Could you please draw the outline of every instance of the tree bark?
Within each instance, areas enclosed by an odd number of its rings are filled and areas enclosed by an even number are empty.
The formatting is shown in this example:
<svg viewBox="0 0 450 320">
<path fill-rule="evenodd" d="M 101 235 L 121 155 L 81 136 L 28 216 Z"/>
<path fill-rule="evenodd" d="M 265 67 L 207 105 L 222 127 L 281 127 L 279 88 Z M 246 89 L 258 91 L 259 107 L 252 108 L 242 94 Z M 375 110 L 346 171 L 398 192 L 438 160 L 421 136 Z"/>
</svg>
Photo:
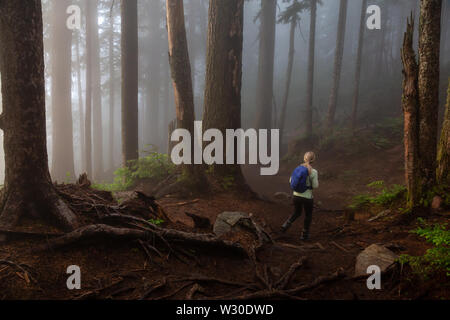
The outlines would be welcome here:
<svg viewBox="0 0 450 320">
<path fill-rule="evenodd" d="M 437 182 L 442 185 L 450 186 L 450 174 L 449 170 L 450 164 L 450 77 L 449 79 L 449 86 L 447 92 L 447 99 L 444 120 L 439 144 L 437 160 L 438 164 L 437 175 Z"/>
<path fill-rule="evenodd" d="M 121 46 L 122 50 L 122 148 L 123 166 L 127 166 L 129 162 L 139 158 L 138 127 L 138 36 L 137 13 L 137 0 L 121 1 L 122 26 L 121 24 L 122 34 Z"/>
<path fill-rule="evenodd" d="M 3 102 L 3 111 L 0 125 L 4 132 L 4 145 L 6 170 L 4 188 L 2 192 L 0 223 L 1 228 L 10 229 L 19 223 L 21 217 L 44 217 L 68 230 L 74 229 L 78 225 L 76 217 L 63 200 L 59 198 L 51 181 L 48 164 L 46 136 L 44 60 L 42 13 L 41 0 L 32 0 L 28 1 L 0 1 L 0 66 Z"/>
<path fill-rule="evenodd" d="M 441 14 L 442 0 L 421 0 L 420 20 L 419 31 L 419 68 L 418 79 L 420 126 L 419 144 L 420 162 L 422 185 L 425 190 L 431 190 L 435 182 L 437 162 L 436 164 L 437 146 L 438 124 L 439 100 L 439 67 Z"/>
<path fill-rule="evenodd" d="M 346 28 L 347 14 L 348 0 L 340 0 L 340 5 L 338 27 L 336 45 L 336 49 L 334 65 L 333 78 L 333 83 L 329 99 L 328 111 L 327 126 L 327 130 L 332 131 L 334 124 L 337 105 L 338 95 L 339 91 L 343 57 Z"/>
<path fill-rule="evenodd" d="M 363 0 L 361 12 L 359 33 L 358 46 L 357 56 L 356 63 L 355 80 L 354 85 L 353 104 L 352 111 L 352 117 L 351 124 L 352 130 L 354 133 L 357 125 L 358 110 L 359 98 L 360 84 L 362 61 L 362 56 L 364 44 L 364 36 L 366 27 L 365 24 L 365 19 L 367 7 L 367 0 Z"/>
<path fill-rule="evenodd" d="M 292 75 L 294 61 L 295 49 L 295 30 L 297 26 L 297 22 L 296 18 L 292 17 L 290 28 L 290 39 L 289 46 L 288 61 L 286 81 L 286 85 L 282 108 L 280 118 L 280 122 L 279 127 L 280 131 L 281 143 L 279 144 L 283 145 L 283 141 L 285 125 L 287 108 L 289 98 L 289 94 L 291 85 Z"/>
<path fill-rule="evenodd" d="M 257 114 L 257 119 L 256 128 L 261 129 L 271 129 L 273 126 L 272 119 L 274 66 L 275 45 L 276 23 L 276 18 L 277 0 L 261 0 L 260 29 L 259 63 L 258 74 L 258 79 L 256 105 L 258 109 Z"/>
<path fill-rule="evenodd" d="M 418 85 L 417 81 L 418 73 L 418 67 L 415 54 L 413 47 L 414 27 L 414 19 L 412 15 L 407 25 L 407 30 L 405 34 L 402 50 L 403 74 L 404 74 L 403 87 L 402 105 L 404 116 L 404 131 L 405 177 L 408 193 L 407 199 L 409 208 L 414 208 L 419 206 L 421 196 L 419 164 L 419 148 L 418 144 L 419 132 L 419 116 Z"/>
<path fill-rule="evenodd" d="M 194 128 L 195 114 L 191 70 L 188 49 L 184 16 L 184 10 L 183 1 L 179 0 L 166 0 L 167 16 L 168 41 L 169 47 L 169 61 L 174 92 L 177 122 L 176 128 L 189 130 L 191 136 L 191 146 L 194 146 Z M 188 175 L 190 179 L 199 180 L 202 176 L 199 169 L 194 166 L 194 155 L 192 151 L 191 165 L 183 165 L 183 172 Z"/>
<path fill-rule="evenodd" d="M 72 79 L 71 59 L 72 55 L 72 31 L 65 27 L 66 19 L 65 11 L 69 5 L 69 1 L 65 0 L 52 0 L 51 4 L 52 8 L 52 18 L 51 31 L 52 37 L 51 46 L 51 60 L 52 64 L 51 75 L 52 124 L 52 178 L 60 182 L 67 180 L 68 175 L 72 180 L 75 176 L 74 167 L 73 132 L 71 91 Z"/>
<path fill-rule="evenodd" d="M 207 51 L 205 101 L 205 109 L 203 119 L 203 131 L 213 128 L 219 129 L 225 137 L 226 129 L 236 129 L 241 128 L 241 99 L 243 32 L 243 20 L 244 0 L 211 0 L 209 10 L 209 23 L 208 30 Z M 213 167 L 215 176 L 220 178 L 230 176 L 234 177 L 235 184 L 238 188 L 246 185 L 239 165 L 226 165 L 226 150 L 223 161 L 224 165 L 217 165 Z"/>
<path fill-rule="evenodd" d="M 314 82 L 315 55 L 315 45 L 316 29 L 317 7 L 317 0 L 311 0 L 311 7 L 310 30 L 309 43 L 308 66 L 307 82 L 306 99 L 306 103 L 305 118 L 303 122 L 306 122 L 306 136 L 311 140 L 313 133 L 313 104 Z"/>
</svg>

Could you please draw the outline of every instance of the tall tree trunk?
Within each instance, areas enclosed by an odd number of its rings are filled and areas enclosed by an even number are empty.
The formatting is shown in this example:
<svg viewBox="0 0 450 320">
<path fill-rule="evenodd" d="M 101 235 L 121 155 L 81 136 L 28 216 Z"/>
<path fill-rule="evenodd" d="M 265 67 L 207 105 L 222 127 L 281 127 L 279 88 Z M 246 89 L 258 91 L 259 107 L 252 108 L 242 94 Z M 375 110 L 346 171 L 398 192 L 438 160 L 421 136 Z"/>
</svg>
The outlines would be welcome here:
<svg viewBox="0 0 450 320">
<path fill-rule="evenodd" d="M 75 174 L 74 169 L 73 132 L 71 91 L 72 77 L 71 61 L 72 53 L 72 32 L 65 25 L 66 16 L 65 12 L 69 4 L 69 0 L 52 0 L 52 18 L 51 31 L 52 35 L 51 50 L 51 61 L 52 67 L 51 71 L 52 111 L 52 179 L 62 182 L 66 180 L 68 175 L 73 178 Z"/>
<path fill-rule="evenodd" d="M 317 11 L 317 0 L 311 0 L 311 7 L 310 30 L 309 43 L 308 66 L 307 82 L 306 101 L 305 120 L 302 122 L 306 122 L 306 136 L 311 140 L 313 133 L 313 104 L 314 82 L 315 55 L 315 46 Z"/>
<path fill-rule="evenodd" d="M 137 0 L 127 0 L 121 2 L 121 12 L 122 20 L 121 24 L 122 34 L 121 46 L 122 52 L 122 149 L 123 165 L 126 166 L 130 163 L 128 162 L 139 159 L 139 146 L 138 113 L 138 35 L 137 12 Z"/>
<path fill-rule="evenodd" d="M 205 109 L 203 117 L 203 130 L 219 129 L 225 137 L 226 129 L 236 129 L 241 128 L 241 96 L 242 72 L 243 26 L 244 0 L 210 0 L 209 13 L 209 21 L 207 47 L 205 102 Z M 233 176 L 237 189 L 246 188 L 245 181 L 240 166 L 236 164 L 236 152 L 234 152 L 235 158 L 234 165 L 225 164 L 227 155 L 224 151 L 223 165 L 217 164 L 212 168 L 216 178 Z"/>
<path fill-rule="evenodd" d="M 276 25 L 276 18 L 277 0 L 261 0 L 260 29 L 259 63 L 258 74 L 258 79 L 256 105 L 258 109 L 257 114 L 257 119 L 256 128 L 263 129 L 271 129 L 273 125 L 272 121 L 273 93 L 274 67 L 275 43 Z"/>
<path fill-rule="evenodd" d="M 115 79 L 114 56 L 114 18 L 112 15 L 110 18 L 109 50 L 109 146 L 108 150 L 109 166 L 110 169 L 114 169 L 114 147 L 115 141 L 114 137 L 115 131 L 114 121 L 115 103 Z"/>
<path fill-rule="evenodd" d="M 177 0 L 166 0 L 167 18 L 168 39 L 169 51 L 169 61 L 174 92 L 177 121 L 176 128 L 189 130 L 191 136 L 191 146 L 194 146 L 194 124 L 195 118 L 191 71 L 184 18 L 184 10 L 183 1 Z M 199 168 L 194 166 L 194 156 L 192 152 L 191 165 L 183 165 L 183 172 L 188 175 L 190 179 L 194 178 L 194 182 L 199 181 L 202 177 Z"/>
<path fill-rule="evenodd" d="M 80 38 L 78 35 L 76 38 L 76 51 L 77 57 L 76 55 L 77 63 L 77 87 L 79 110 L 79 139 L 80 161 L 80 174 L 85 172 L 86 168 L 85 162 L 86 158 L 85 151 L 85 136 L 84 111 L 82 85 L 81 73 Z"/>
<path fill-rule="evenodd" d="M 403 73 L 404 75 L 403 88 L 402 105 L 404 116 L 404 139 L 405 161 L 405 179 L 408 191 L 408 208 L 417 208 L 420 204 L 421 193 L 420 182 L 419 157 L 419 147 L 418 143 L 419 133 L 419 114 L 418 91 L 418 85 L 417 81 L 418 73 L 418 67 L 415 54 L 413 47 L 414 29 L 414 20 L 413 15 L 408 21 L 407 28 L 404 38 L 402 50 Z"/>
<path fill-rule="evenodd" d="M 437 175 L 437 183 L 449 186 L 450 184 L 450 174 L 449 170 L 450 166 L 450 77 L 449 79 L 449 84 L 447 92 L 447 99 L 444 120 L 442 127 L 442 131 L 439 144 L 437 160 L 438 164 Z"/>
<path fill-rule="evenodd" d="M 333 77 L 333 83 L 329 99 L 328 111 L 327 126 L 327 130 L 331 131 L 334 125 L 340 82 L 345 39 L 347 15 L 348 0 L 340 0 L 340 5 L 338 27 L 336 45 L 336 50 L 335 55 Z"/>
<path fill-rule="evenodd" d="M 161 44 L 160 26 L 161 21 L 159 7 L 158 7 L 151 11 L 150 17 L 148 42 L 150 47 L 149 52 L 149 72 L 148 80 L 146 84 L 147 98 L 146 118 L 147 129 L 145 132 L 145 141 L 158 147 L 160 143 L 159 115 L 160 109 L 160 83 L 161 55 L 160 48 Z M 152 6 L 156 6 L 153 3 Z"/>
<path fill-rule="evenodd" d="M 421 0 L 420 22 L 419 29 L 419 72 L 418 76 L 419 96 L 420 131 L 419 140 L 420 166 L 421 170 L 422 184 L 424 190 L 431 190 L 435 182 L 436 172 L 437 139 L 438 129 L 439 95 L 439 67 L 441 14 L 442 0 Z"/>
<path fill-rule="evenodd" d="M 0 118 L 0 126 L 4 133 L 4 143 L 6 170 L 4 188 L 2 192 L 0 227 L 4 229 L 11 229 L 19 223 L 21 217 L 31 218 L 35 217 L 46 218 L 68 230 L 74 229 L 78 225 L 76 217 L 64 201 L 57 194 L 52 183 L 49 172 L 46 137 L 44 60 L 43 39 L 42 10 L 40 0 L 30 0 L 28 1 L 0 1 L 0 64 L 3 104 L 3 112 Z"/>
<path fill-rule="evenodd" d="M 365 24 L 365 20 L 367 5 L 367 0 L 363 0 L 360 19 L 360 23 L 359 34 L 357 55 L 356 64 L 354 88 L 353 98 L 352 117 L 351 123 L 352 131 L 355 132 L 356 127 L 357 123 L 358 111 L 359 98 L 360 84 L 361 73 L 362 61 L 362 57 L 364 42 L 364 36 L 366 27 Z"/>
<path fill-rule="evenodd" d="M 101 84 L 100 55 L 98 19 L 98 1 L 93 1 L 89 0 L 89 9 L 91 12 L 91 28 L 92 45 L 91 50 L 92 67 L 91 71 L 92 79 L 92 112 L 93 130 L 92 134 L 93 142 L 92 154 L 93 158 L 93 177 L 95 181 L 100 181 L 103 176 L 103 128 Z"/>
<path fill-rule="evenodd" d="M 87 8 L 86 13 L 86 79 L 85 83 L 86 87 L 86 95 L 85 97 L 86 101 L 85 106 L 85 156 L 86 172 L 88 177 L 92 178 L 92 110 L 92 46 L 93 48 L 92 41 L 92 13 L 89 7 L 91 0 L 86 0 L 85 8 Z M 95 18 L 94 21 L 95 24 Z"/>
<path fill-rule="evenodd" d="M 280 118 L 280 123 L 279 125 L 281 141 L 281 145 L 283 145 L 284 132 L 285 128 L 286 115 L 290 89 L 291 85 L 293 66 L 294 62 L 295 48 L 295 30 L 297 26 L 297 21 L 293 16 L 290 26 L 290 40 L 289 45 L 288 62 L 286 80 L 286 85 L 282 108 Z"/>
</svg>

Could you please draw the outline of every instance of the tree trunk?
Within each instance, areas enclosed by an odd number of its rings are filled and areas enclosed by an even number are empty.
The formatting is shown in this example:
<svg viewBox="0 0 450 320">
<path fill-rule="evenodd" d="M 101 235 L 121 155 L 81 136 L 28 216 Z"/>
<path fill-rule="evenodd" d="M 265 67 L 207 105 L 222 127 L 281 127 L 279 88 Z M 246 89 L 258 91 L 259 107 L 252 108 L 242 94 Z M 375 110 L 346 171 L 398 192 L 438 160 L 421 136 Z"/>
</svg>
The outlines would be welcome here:
<svg viewBox="0 0 450 320">
<path fill-rule="evenodd" d="M 122 50 L 122 149 L 123 165 L 126 166 L 130 163 L 128 162 L 139 159 L 138 114 L 138 36 L 137 13 L 137 0 L 121 1 L 121 12 L 122 20 L 121 24 L 122 34 L 121 46 Z"/>
<path fill-rule="evenodd" d="M 79 139 L 80 161 L 80 174 L 84 174 L 86 169 L 85 162 L 85 134 L 84 115 L 83 94 L 82 90 L 81 67 L 80 44 L 80 38 L 78 35 L 76 38 L 76 50 L 77 72 L 77 88 L 79 111 Z"/>
<path fill-rule="evenodd" d="M 166 0 L 167 18 L 168 39 L 169 49 L 169 61 L 174 92 L 177 122 L 176 128 L 181 129 L 185 129 L 189 131 L 191 135 L 191 146 L 194 146 L 194 123 L 195 119 L 194 108 L 194 102 L 191 71 L 185 26 L 183 1 L 177 0 Z M 195 181 L 202 178 L 201 171 L 194 166 L 194 156 L 192 152 L 191 165 L 183 165 L 183 172 L 189 176 L 191 180 L 193 177 Z"/>
<path fill-rule="evenodd" d="M 51 31 L 52 35 L 51 48 L 51 61 L 52 67 L 51 71 L 52 127 L 52 179 L 62 182 L 66 180 L 69 175 L 72 180 L 75 176 L 74 167 L 73 134 L 71 90 L 72 78 L 71 60 L 72 54 L 72 31 L 65 27 L 66 17 L 65 11 L 69 5 L 69 1 L 65 0 L 52 0 L 52 18 Z"/>
<path fill-rule="evenodd" d="M 435 183 L 436 171 L 437 140 L 438 130 L 439 94 L 439 71 L 440 35 L 442 0 L 421 0 L 420 22 L 419 29 L 419 72 L 418 77 L 419 99 L 420 128 L 419 143 L 420 163 L 422 183 L 423 190 L 431 190 Z"/>
<path fill-rule="evenodd" d="M 418 73 L 418 67 L 415 54 L 413 47 L 414 19 L 412 15 L 409 21 L 408 19 L 407 30 L 404 37 L 402 52 L 403 72 L 404 76 L 403 87 L 402 105 L 404 116 L 404 136 L 405 158 L 405 179 L 408 191 L 408 208 L 415 208 L 419 206 L 421 196 L 419 164 L 419 148 L 418 144 L 419 132 L 419 114 L 418 91 L 418 85 L 417 81 Z"/>
<path fill-rule="evenodd" d="M 327 126 L 327 130 L 332 131 L 334 125 L 340 82 L 345 39 L 347 15 L 348 0 L 340 0 L 340 5 L 338 27 L 337 36 L 335 57 L 334 64 L 333 79 L 333 83 L 329 99 L 328 111 Z"/>
<path fill-rule="evenodd" d="M 114 147 L 115 141 L 114 137 L 115 131 L 114 121 L 115 101 L 115 79 L 114 56 L 114 16 L 110 16 L 110 24 L 109 47 L 109 146 L 108 150 L 109 156 L 109 164 L 110 169 L 114 169 Z"/>
<path fill-rule="evenodd" d="M 315 55 L 316 20 L 317 16 L 317 0 L 311 0 L 311 13 L 310 26 L 309 47 L 308 68 L 307 81 L 306 102 L 305 119 L 301 121 L 306 123 L 306 136 L 311 139 L 313 134 L 313 104 L 314 82 Z"/>
<path fill-rule="evenodd" d="M 352 113 L 352 117 L 351 124 L 352 130 L 354 133 L 356 128 L 357 122 L 358 112 L 359 96 L 360 84 L 362 61 L 362 57 L 364 42 L 364 36 L 366 27 L 365 24 L 365 20 L 367 5 L 367 0 L 363 0 L 361 12 L 359 33 L 358 46 L 356 64 L 355 78 L 354 87 L 353 102 Z"/>
<path fill-rule="evenodd" d="M 257 109 L 258 107 L 256 128 L 263 129 L 271 129 L 273 125 L 272 120 L 274 66 L 275 43 L 276 25 L 276 18 L 277 0 L 261 0 L 260 29 L 259 63 L 256 105 Z"/>
<path fill-rule="evenodd" d="M 92 178 L 92 26 L 91 28 L 92 20 L 92 13 L 89 7 L 89 3 L 93 1 L 86 0 L 86 6 L 85 4 L 86 12 L 86 73 L 86 90 L 85 117 L 85 158 L 86 172 L 88 177 Z"/>
<path fill-rule="evenodd" d="M 93 123 L 92 130 L 93 146 L 92 144 L 93 168 L 93 179 L 96 181 L 100 181 L 103 176 L 103 139 L 102 108 L 101 85 L 100 54 L 99 39 L 98 16 L 98 1 L 89 1 L 89 6 L 88 8 L 91 12 L 91 24 L 90 22 L 91 30 L 91 50 L 92 67 L 91 71 L 92 81 L 92 119 Z"/>
<path fill-rule="evenodd" d="M 205 101 L 205 110 L 203 118 L 203 131 L 214 128 L 220 130 L 225 137 L 226 129 L 236 129 L 241 128 L 241 96 L 242 74 L 243 28 L 243 20 L 244 0 L 210 0 L 207 48 Z M 236 151 L 234 165 L 226 164 L 226 149 L 224 152 L 223 165 L 216 164 L 213 171 L 216 178 L 233 177 L 235 185 L 238 189 L 246 187 L 240 166 L 236 164 Z"/>
<path fill-rule="evenodd" d="M 28 1 L 0 1 L 0 66 L 3 102 L 3 112 L 0 118 L 0 126 L 4 132 L 4 143 L 6 170 L 4 187 L 2 194 L 0 226 L 5 229 L 10 229 L 19 223 L 21 217 L 31 218 L 35 217 L 46 218 L 68 230 L 74 229 L 77 225 L 76 217 L 63 200 L 58 197 L 50 178 L 48 163 L 46 136 L 44 60 L 43 41 L 42 9 L 40 0 L 30 0 Z"/>
<path fill-rule="evenodd" d="M 280 122 L 279 127 L 280 131 L 281 143 L 279 144 L 283 145 L 284 132 L 285 126 L 287 108 L 292 77 L 293 66 L 294 62 L 295 48 L 295 30 L 297 26 L 297 20 L 293 17 L 291 22 L 290 29 L 290 38 L 288 58 L 288 63 L 287 70 L 285 94 L 283 99 L 283 103 L 280 118 Z"/>
<path fill-rule="evenodd" d="M 449 86 L 447 92 L 447 100 L 444 119 L 440 141 L 438 151 L 438 155 L 437 159 L 438 163 L 437 176 L 437 182 L 442 185 L 450 186 L 450 174 L 449 170 L 450 164 L 450 77 L 449 79 Z"/>
</svg>

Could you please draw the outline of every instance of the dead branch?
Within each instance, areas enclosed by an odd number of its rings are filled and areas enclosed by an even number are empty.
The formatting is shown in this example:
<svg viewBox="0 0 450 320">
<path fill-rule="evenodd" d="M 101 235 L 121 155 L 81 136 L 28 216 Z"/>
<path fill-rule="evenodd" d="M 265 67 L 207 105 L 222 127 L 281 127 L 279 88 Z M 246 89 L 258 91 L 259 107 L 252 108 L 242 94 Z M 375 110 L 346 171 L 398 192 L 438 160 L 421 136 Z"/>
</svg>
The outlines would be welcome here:
<svg viewBox="0 0 450 320">
<path fill-rule="evenodd" d="M 300 286 L 293 289 L 287 290 L 285 292 L 292 295 L 296 294 L 313 289 L 323 284 L 335 281 L 345 276 L 344 270 L 343 269 L 339 269 L 334 273 L 330 275 L 326 276 L 321 276 L 309 284 Z"/>
<path fill-rule="evenodd" d="M 284 290 L 287 285 L 294 274 L 296 270 L 303 266 L 304 262 L 308 259 L 305 257 L 301 257 L 298 262 L 295 263 L 291 265 L 288 271 L 275 283 L 275 287 L 280 290 Z"/>
</svg>

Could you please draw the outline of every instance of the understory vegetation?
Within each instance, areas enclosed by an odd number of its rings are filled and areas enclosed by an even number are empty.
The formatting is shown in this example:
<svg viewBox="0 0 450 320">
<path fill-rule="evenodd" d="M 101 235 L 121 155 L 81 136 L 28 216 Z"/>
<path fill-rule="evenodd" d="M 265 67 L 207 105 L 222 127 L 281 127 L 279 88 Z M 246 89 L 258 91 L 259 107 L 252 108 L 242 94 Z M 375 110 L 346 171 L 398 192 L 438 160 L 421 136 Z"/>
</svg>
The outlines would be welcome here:
<svg viewBox="0 0 450 320">
<path fill-rule="evenodd" d="M 403 265 L 407 264 L 410 265 L 414 273 L 421 276 L 421 277 L 428 278 L 434 274 L 441 272 L 445 272 L 447 277 L 450 277 L 450 231 L 447 223 L 431 225 L 427 224 L 424 220 L 419 218 L 420 227 L 410 232 L 418 235 L 423 238 L 425 238 L 427 242 L 433 245 L 433 247 L 427 250 L 423 256 L 402 255 L 398 261 Z"/>
<path fill-rule="evenodd" d="M 158 182 L 162 180 L 173 173 L 175 169 L 175 165 L 170 160 L 169 155 L 155 152 L 151 152 L 146 156 L 134 161 L 130 161 L 128 166 L 117 169 L 114 173 L 114 180 L 112 183 L 98 184 L 93 185 L 94 188 L 100 190 L 115 192 L 128 190 L 136 185 L 139 180 L 148 179 L 154 182 Z"/>
<path fill-rule="evenodd" d="M 395 202 L 405 200 L 406 192 L 406 187 L 401 185 L 397 185 L 387 186 L 384 181 L 376 181 L 366 185 L 370 188 L 374 189 L 377 192 L 374 194 L 361 194 L 354 197 L 350 205 L 349 204 L 349 209 L 356 210 L 365 209 L 371 206 L 378 206 L 387 207 L 392 206 Z"/>
</svg>

